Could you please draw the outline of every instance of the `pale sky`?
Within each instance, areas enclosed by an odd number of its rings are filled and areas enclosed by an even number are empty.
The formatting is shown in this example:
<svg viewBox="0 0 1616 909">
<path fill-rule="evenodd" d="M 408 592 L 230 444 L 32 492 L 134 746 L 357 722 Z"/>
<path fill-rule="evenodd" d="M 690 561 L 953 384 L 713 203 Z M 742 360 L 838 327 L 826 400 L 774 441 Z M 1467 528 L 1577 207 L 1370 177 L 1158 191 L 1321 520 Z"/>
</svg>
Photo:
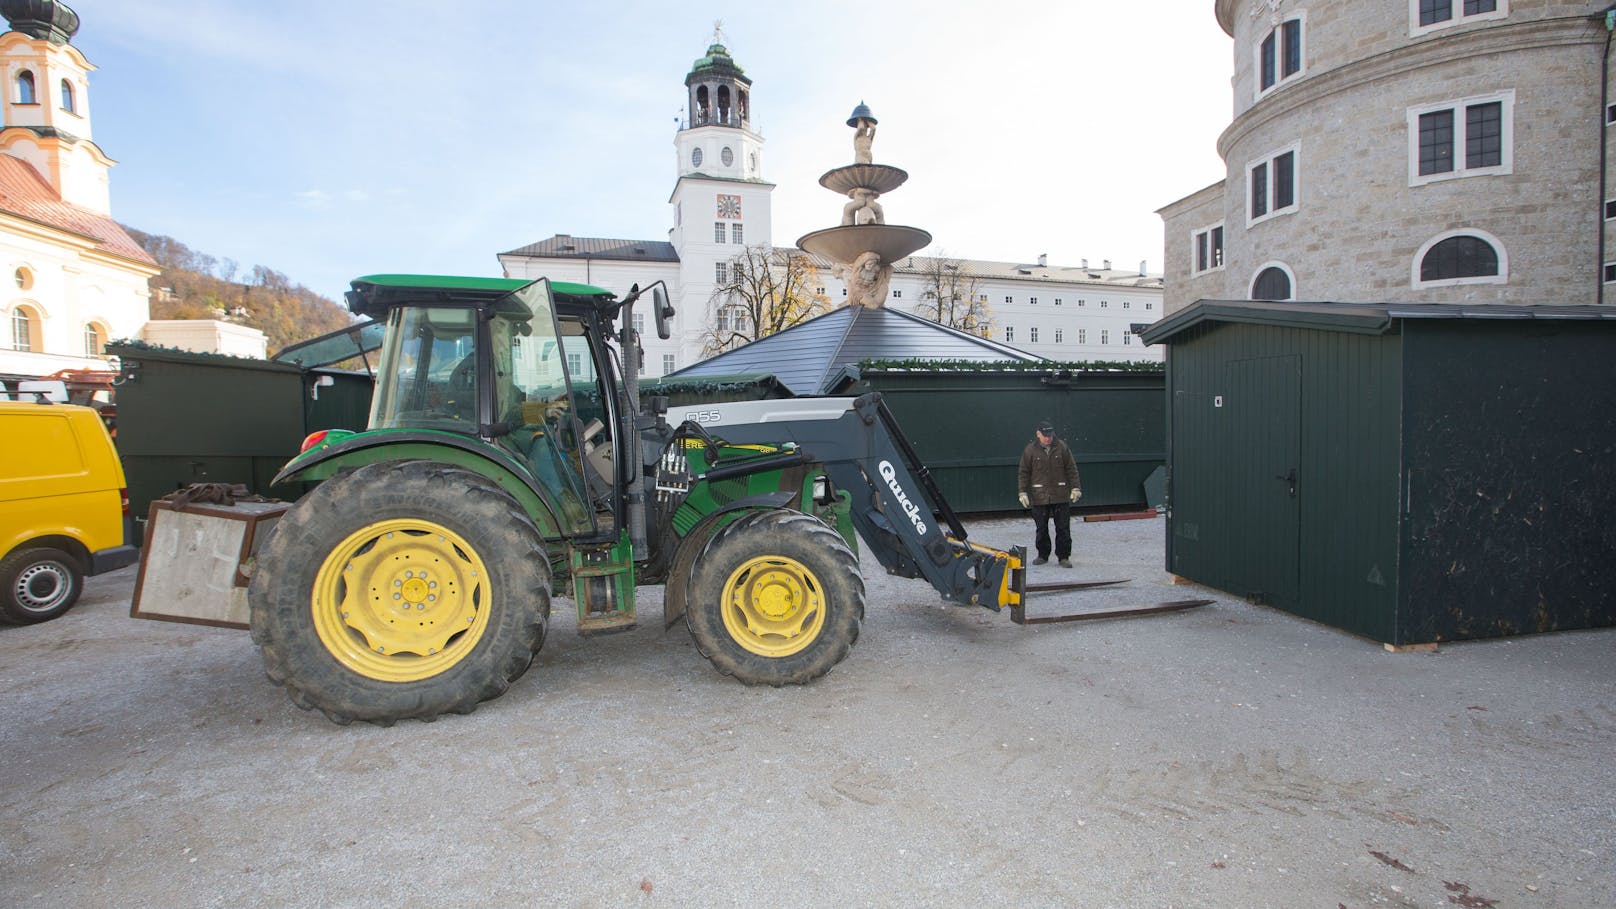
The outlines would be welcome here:
<svg viewBox="0 0 1616 909">
<path fill-rule="evenodd" d="M 202 252 L 274 268 L 321 294 L 338 299 L 352 277 L 379 272 L 499 275 L 496 254 L 560 233 L 664 241 L 672 224 L 675 130 L 685 102 L 684 78 L 722 20 L 726 46 L 753 81 L 753 124 L 765 136 L 764 175 L 773 184 L 773 241 L 778 246 L 838 221 L 843 199 L 817 185 L 820 173 L 852 161 L 848 113 L 862 99 L 880 120 L 873 158 L 909 171 L 909 183 L 882 198 L 889 222 L 924 228 L 935 237 L 925 254 L 1049 263 L 1162 267 L 1161 207 L 1224 177 L 1215 141 L 1230 119 L 1231 41 L 1215 23 L 1212 0 L 838 2 L 562 3 L 528 0 L 162 0 L 67 0 L 84 22 L 73 42 L 92 63 L 90 102 L 96 143 L 112 158 L 112 215 L 132 227 L 173 237 Z"/>
</svg>

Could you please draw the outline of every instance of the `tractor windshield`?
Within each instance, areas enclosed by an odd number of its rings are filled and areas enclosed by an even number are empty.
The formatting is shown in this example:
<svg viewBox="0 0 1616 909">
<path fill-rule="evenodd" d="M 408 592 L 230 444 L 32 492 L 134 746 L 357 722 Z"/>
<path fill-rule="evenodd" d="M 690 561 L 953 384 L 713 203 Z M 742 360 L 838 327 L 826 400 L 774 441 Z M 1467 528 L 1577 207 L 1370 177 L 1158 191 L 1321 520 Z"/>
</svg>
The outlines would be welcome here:
<svg viewBox="0 0 1616 909">
<path fill-rule="evenodd" d="M 378 372 L 369 424 L 371 429 L 396 428 L 438 429 L 473 434 L 477 428 L 476 309 L 464 307 L 430 307 L 398 306 L 391 310 Z"/>
</svg>

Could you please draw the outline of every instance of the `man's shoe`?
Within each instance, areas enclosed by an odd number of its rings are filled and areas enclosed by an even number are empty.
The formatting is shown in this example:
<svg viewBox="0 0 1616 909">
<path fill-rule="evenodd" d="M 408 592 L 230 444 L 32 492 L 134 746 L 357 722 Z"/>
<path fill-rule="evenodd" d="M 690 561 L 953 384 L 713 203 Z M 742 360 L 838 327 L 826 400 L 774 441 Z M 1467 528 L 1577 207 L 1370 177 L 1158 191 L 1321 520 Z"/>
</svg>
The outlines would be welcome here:
<svg viewBox="0 0 1616 909">
<path fill-rule="evenodd" d="M 1072 562 L 1068 559 L 1060 559 L 1059 562 L 1060 567 L 1067 568 L 1073 568 Z"/>
<path fill-rule="evenodd" d="M 1035 565 L 1043 565 L 1048 563 L 1048 557 L 1040 556 L 1033 559 L 1032 564 Z"/>
</svg>

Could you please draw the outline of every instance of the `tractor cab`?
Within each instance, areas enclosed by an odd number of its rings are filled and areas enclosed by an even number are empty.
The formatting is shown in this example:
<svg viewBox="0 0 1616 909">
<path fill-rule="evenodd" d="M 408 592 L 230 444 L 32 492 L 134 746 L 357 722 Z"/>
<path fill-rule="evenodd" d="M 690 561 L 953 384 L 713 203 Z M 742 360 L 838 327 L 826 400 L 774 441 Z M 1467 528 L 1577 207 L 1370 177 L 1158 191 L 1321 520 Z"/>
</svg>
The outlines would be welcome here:
<svg viewBox="0 0 1616 909">
<path fill-rule="evenodd" d="M 632 480 L 626 437 L 635 425 L 622 384 L 623 368 L 618 352 L 620 332 L 611 322 L 628 301 L 598 287 L 558 282 L 414 275 L 377 275 L 356 279 L 347 295 L 350 310 L 384 327 L 382 334 L 353 332 L 374 339 L 371 349 L 378 351 L 373 398 L 366 433 L 328 436 L 319 448 L 396 444 L 409 439 L 457 448 L 500 463 L 542 501 L 552 520 L 544 535 L 579 540 L 617 541 L 627 524 L 624 490 Z M 288 467 L 308 465 L 303 457 Z"/>
</svg>

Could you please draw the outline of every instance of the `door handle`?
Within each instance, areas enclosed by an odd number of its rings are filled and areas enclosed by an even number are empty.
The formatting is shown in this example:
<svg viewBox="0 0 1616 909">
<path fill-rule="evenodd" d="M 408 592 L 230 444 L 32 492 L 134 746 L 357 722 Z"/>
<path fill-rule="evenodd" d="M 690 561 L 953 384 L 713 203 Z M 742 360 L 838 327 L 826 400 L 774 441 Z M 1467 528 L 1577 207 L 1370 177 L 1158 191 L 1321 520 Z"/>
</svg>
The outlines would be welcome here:
<svg viewBox="0 0 1616 909">
<path fill-rule="evenodd" d="M 1296 496 L 1296 469 L 1291 467 L 1285 475 L 1276 475 L 1275 479 L 1281 480 L 1287 482 L 1288 486 L 1288 495 L 1292 497 Z"/>
</svg>

